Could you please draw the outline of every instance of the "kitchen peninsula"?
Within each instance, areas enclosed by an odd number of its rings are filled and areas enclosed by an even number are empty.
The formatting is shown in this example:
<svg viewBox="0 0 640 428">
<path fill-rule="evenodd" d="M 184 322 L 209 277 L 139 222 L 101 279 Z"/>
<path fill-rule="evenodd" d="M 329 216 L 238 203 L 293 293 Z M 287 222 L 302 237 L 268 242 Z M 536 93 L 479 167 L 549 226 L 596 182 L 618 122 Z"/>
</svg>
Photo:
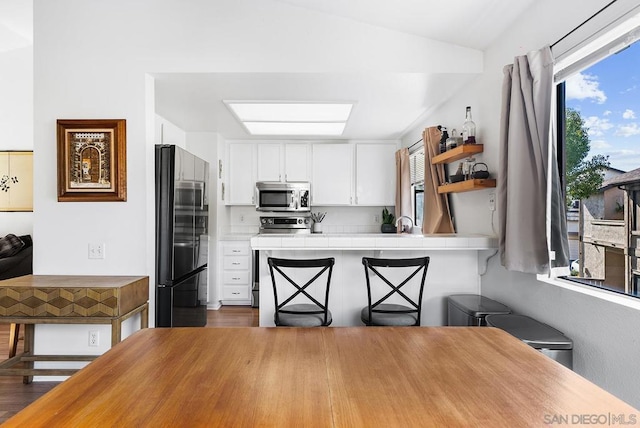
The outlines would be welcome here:
<svg viewBox="0 0 640 428">
<path fill-rule="evenodd" d="M 293 258 L 311 258 L 334 257 L 336 261 L 331 280 L 329 307 L 333 315 L 333 326 L 361 326 L 360 310 L 368 302 L 363 268 L 361 261 L 362 257 L 406 258 L 411 257 L 429 256 L 430 260 L 424 292 L 422 325 L 437 326 L 446 324 L 446 295 L 461 293 L 479 293 L 480 273 L 484 271 L 485 262 L 497 249 L 496 238 L 487 235 L 467 234 L 412 235 L 408 234 L 312 234 L 302 235 L 280 234 L 260 234 L 251 239 L 251 249 L 259 251 L 260 313 L 260 326 L 273 326 L 274 304 L 273 290 L 266 257 Z"/>
</svg>

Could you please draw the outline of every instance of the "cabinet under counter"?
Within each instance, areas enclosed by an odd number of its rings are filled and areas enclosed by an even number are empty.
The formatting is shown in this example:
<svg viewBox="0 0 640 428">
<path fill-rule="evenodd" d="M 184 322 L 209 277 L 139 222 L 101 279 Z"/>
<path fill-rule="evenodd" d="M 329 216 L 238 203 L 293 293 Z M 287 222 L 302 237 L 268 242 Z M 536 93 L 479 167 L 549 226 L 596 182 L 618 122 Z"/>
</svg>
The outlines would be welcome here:
<svg viewBox="0 0 640 428">
<path fill-rule="evenodd" d="M 431 235 L 359 234 L 313 235 L 272 235 L 256 235 L 251 240 L 252 250 L 259 250 L 260 314 L 260 326 L 274 326 L 274 298 L 267 258 L 272 257 L 296 259 L 334 257 L 335 261 L 330 287 L 329 308 L 333 316 L 332 326 L 356 326 L 363 325 L 360 319 L 360 311 L 367 303 L 367 294 L 362 257 L 405 258 L 430 256 L 424 291 L 422 315 L 422 325 L 435 326 L 446 325 L 446 296 L 453 294 L 480 294 L 480 267 L 497 247 L 496 239 L 490 236 L 469 234 Z"/>
<path fill-rule="evenodd" d="M 251 273 L 252 261 L 252 254 L 249 240 L 235 240 L 233 241 L 220 241 L 220 260 L 219 265 L 222 269 L 221 276 L 221 287 L 220 291 L 221 301 L 223 305 L 251 305 L 251 293 L 252 277 Z"/>
</svg>

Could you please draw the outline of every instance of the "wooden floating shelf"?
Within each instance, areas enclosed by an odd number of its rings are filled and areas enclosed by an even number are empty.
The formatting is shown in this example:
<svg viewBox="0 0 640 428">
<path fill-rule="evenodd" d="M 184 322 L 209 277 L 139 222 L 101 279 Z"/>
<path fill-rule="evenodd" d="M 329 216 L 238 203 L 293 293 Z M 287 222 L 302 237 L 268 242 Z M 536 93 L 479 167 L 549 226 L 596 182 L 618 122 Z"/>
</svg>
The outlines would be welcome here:
<svg viewBox="0 0 640 428">
<path fill-rule="evenodd" d="M 450 184 L 446 184 L 438 187 L 438 194 L 460 192 L 464 192 L 483 189 L 492 188 L 496 187 L 496 179 L 472 179 Z"/>
<path fill-rule="evenodd" d="M 483 152 L 483 144 L 465 144 L 467 145 L 462 145 L 435 156 L 432 158 L 431 163 L 434 164 L 450 163 L 470 156 L 476 154 Z"/>
</svg>

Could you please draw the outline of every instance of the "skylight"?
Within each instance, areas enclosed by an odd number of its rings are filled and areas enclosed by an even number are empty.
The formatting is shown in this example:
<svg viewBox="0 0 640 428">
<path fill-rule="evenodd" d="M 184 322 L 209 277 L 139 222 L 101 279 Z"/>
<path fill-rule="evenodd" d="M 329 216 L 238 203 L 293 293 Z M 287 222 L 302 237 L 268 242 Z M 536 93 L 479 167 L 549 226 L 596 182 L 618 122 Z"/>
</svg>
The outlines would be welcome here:
<svg viewBox="0 0 640 428">
<path fill-rule="evenodd" d="M 259 102 L 225 101 L 226 104 L 251 135 L 302 135 L 309 136 L 313 135 L 336 136 L 342 135 L 351 111 L 353 104 L 349 103 L 281 102 Z"/>
</svg>

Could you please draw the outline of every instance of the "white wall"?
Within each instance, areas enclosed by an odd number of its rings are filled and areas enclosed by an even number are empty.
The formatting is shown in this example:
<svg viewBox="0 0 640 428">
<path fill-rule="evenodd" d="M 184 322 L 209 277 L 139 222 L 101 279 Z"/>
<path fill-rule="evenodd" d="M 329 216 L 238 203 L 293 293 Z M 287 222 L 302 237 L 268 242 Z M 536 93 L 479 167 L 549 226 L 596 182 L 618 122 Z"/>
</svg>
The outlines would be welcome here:
<svg viewBox="0 0 640 428">
<path fill-rule="evenodd" d="M 155 124 L 155 144 L 166 144 L 175 145 L 184 149 L 186 149 L 187 143 L 187 136 L 186 132 L 160 115 L 156 115 Z"/>
<path fill-rule="evenodd" d="M 0 150 L 33 150 L 33 47 L 28 47 L 0 53 Z M 33 234 L 33 212 L 0 212 L 0 237 L 10 233 L 18 235 Z"/>
<path fill-rule="evenodd" d="M 636 407 L 640 409 L 640 379 L 637 368 L 637 356 L 640 352 L 637 328 L 640 323 L 640 311 L 539 281 L 532 275 L 504 271 L 497 256 L 491 259 L 487 273 L 482 277 L 482 294 L 506 304 L 516 311 L 533 317 L 562 331 L 574 341 L 574 370 Z M 514 25 L 485 52 L 485 72 L 439 108 L 403 139 L 403 145 L 408 145 L 417 140 L 424 127 L 440 124 L 459 129 L 464 117 L 464 106 L 471 105 L 478 129 L 479 141 L 485 144 L 485 152 L 477 158 L 487 163 L 491 172 L 497 171 L 501 90 L 504 65 L 512 63 L 514 57 L 541 48 L 546 44 L 552 44 L 602 7 L 603 2 L 595 0 L 575 0 L 560 2 L 549 0 L 539 0 Z M 453 195 L 452 200 L 458 231 L 491 233 L 491 214 L 487 206 L 488 190 Z M 622 1 L 618 3 L 630 5 L 634 2 Z"/>
</svg>

